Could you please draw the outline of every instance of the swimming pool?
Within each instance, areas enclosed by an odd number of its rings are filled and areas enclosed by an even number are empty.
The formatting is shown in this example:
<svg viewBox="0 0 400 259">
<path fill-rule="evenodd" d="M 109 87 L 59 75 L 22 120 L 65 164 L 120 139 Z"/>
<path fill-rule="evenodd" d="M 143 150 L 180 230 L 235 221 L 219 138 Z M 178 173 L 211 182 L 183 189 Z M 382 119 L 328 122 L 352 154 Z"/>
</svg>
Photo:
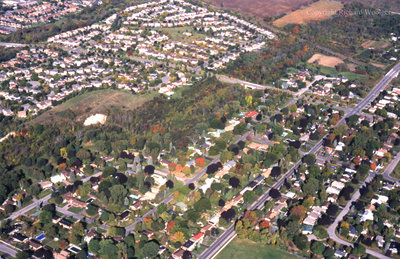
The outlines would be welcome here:
<svg viewBox="0 0 400 259">
<path fill-rule="evenodd" d="M 45 234 L 43 233 L 41 234 L 35 238 L 39 241 L 41 241 L 45 239 Z"/>
</svg>

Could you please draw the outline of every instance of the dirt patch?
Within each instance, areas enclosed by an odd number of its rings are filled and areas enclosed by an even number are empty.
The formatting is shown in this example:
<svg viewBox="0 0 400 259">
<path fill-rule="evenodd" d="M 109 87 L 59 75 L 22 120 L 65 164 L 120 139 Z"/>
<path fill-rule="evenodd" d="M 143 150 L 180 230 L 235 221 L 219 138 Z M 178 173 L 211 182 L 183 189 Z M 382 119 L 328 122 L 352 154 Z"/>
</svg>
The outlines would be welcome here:
<svg viewBox="0 0 400 259">
<path fill-rule="evenodd" d="M 350 64 L 347 64 L 347 66 L 351 72 L 352 72 L 356 71 L 357 65 L 352 63 L 348 63 Z"/>
<path fill-rule="evenodd" d="M 204 0 L 218 8 L 220 8 L 238 11 L 247 14 L 256 16 L 259 18 L 264 18 L 265 16 L 272 17 L 293 11 L 302 6 L 309 4 L 313 2 L 312 0 Z"/>
<path fill-rule="evenodd" d="M 365 42 L 361 45 L 363 48 L 370 49 L 384 49 L 390 46 L 390 43 L 382 41 L 379 41 L 369 40 Z"/>
<path fill-rule="evenodd" d="M 331 56 L 327 56 L 320 54 L 314 54 L 307 62 L 311 64 L 316 63 L 316 64 L 328 67 L 332 67 L 332 68 L 339 64 L 343 63 L 345 62 L 341 59 L 336 57 Z"/>
<path fill-rule="evenodd" d="M 376 67 L 380 68 L 384 68 L 385 66 L 385 65 L 380 63 L 374 62 L 370 62 L 370 64 Z"/>
<path fill-rule="evenodd" d="M 273 25 L 279 28 L 281 28 L 289 24 L 305 24 L 311 21 L 318 21 L 327 19 L 334 15 L 344 7 L 342 3 L 323 0 L 314 3 L 304 8 L 292 12 L 273 22 Z"/>
</svg>

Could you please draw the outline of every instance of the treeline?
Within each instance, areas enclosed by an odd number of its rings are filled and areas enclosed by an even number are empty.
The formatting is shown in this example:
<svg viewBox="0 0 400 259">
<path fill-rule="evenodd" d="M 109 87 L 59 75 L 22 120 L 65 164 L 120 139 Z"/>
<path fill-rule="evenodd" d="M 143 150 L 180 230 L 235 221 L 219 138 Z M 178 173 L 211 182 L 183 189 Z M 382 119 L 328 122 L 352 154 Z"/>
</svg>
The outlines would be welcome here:
<svg viewBox="0 0 400 259">
<path fill-rule="evenodd" d="M 215 78 L 211 78 L 193 87 L 182 89 L 182 97 L 169 99 L 163 96 L 154 99 L 146 103 L 139 108 L 135 110 L 122 113 L 117 109 L 110 111 L 107 123 L 113 125 L 118 125 L 132 132 L 137 138 L 134 140 L 136 148 L 141 149 L 146 145 L 150 149 L 157 147 L 160 149 L 169 148 L 170 143 L 179 148 L 187 145 L 190 140 L 189 137 L 197 137 L 209 128 L 212 119 L 224 117 L 229 118 L 240 110 L 241 105 L 245 105 L 245 98 L 246 90 L 240 86 L 224 85 Z"/>
<path fill-rule="evenodd" d="M 400 30 L 400 16 L 372 9 L 365 9 L 362 4 L 355 3 L 351 5 L 346 5 L 344 9 L 337 15 L 335 15 L 330 19 L 318 22 L 313 22 L 305 26 L 300 26 L 300 32 L 302 37 L 309 42 L 314 42 L 323 46 L 329 47 L 331 49 L 347 55 L 356 53 L 358 48 L 361 48 L 361 44 L 368 39 L 373 39 L 377 40 L 389 37 L 391 33 L 398 33 Z M 285 29 L 289 30 L 293 27 L 289 26 Z"/>
<path fill-rule="evenodd" d="M 260 84 L 268 84 L 278 80 L 286 76 L 286 69 L 294 66 L 300 62 L 305 62 L 313 54 L 309 46 L 294 36 L 285 37 L 280 35 L 280 39 L 272 41 L 267 45 L 269 46 L 258 53 L 254 52 L 242 54 L 239 58 L 234 61 L 229 63 L 223 72 L 236 78 L 249 81 Z"/>
</svg>

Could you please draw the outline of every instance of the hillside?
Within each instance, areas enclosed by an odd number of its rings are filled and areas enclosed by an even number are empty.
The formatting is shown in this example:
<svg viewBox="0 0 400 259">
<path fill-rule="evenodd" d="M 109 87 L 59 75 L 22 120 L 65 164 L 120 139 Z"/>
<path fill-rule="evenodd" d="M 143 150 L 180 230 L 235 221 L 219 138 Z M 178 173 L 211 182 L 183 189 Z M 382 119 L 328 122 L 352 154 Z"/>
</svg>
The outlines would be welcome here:
<svg viewBox="0 0 400 259">
<path fill-rule="evenodd" d="M 135 95 L 119 90 L 106 89 L 102 90 L 90 91 L 72 98 L 62 104 L 56 106 L 50 110 L 46 111 L 31 121 L 30 124 L 38 124 L 36 123 L 45 124 L 59 124 L 72 121 L 79 121 L 83 122 L 88 116 L 98 113 L 107 113 L 110 108 L 114 107 L 121 108 L 121 110 L 131 110 L 140 106 L 146 101 L 157 95 L 153 92 L 143 95 Z"/>
</svg>

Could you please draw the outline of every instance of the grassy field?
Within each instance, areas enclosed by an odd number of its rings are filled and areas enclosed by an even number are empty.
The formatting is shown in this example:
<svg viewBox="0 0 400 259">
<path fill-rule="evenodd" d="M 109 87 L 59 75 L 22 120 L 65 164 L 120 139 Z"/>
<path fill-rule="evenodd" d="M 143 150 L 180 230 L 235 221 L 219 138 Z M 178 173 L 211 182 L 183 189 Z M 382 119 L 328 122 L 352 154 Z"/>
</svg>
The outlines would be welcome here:
<svg viewBox="0 0 400 259">
<path fill-rule="evenodd" d="M 321 0 L 310 5 L 304 8 L 297 10 L 286 15 L 274 21 L 273 25 L 279 28 L 281 28 L 289 24 L 305 24 L 311 21 L 318 21 L 327 19 L 334 15 L 338 11 L 343 8 L 343 4 L 336 2 L 324 0 Z"/>
<path fill-rule="evenodd" d="M 254 259 L 267 258 L 282 259 L 286 259 L 297 258 L 297 256 L 287 253 L 281 250 L 262 245 L 248 240 L 243 240 L 235 238 L 232 242 L 221 251 L 215 259 L 230 259 L 239 258 Z"/>
<path fill-rule="evenodd" d="M 339 73 L 336 69 L 331 67 L 321 66 L 314 64 L 307 63 L 303 64 L 308 68 L 315 71 L 319 68 L 320 74 L 327 75 L 335 77 L 341 75 L 344 77 L 345 77 L 350 80 L 365 80 L 368 78 L 364 75 L 358 74 L 351 72 L 341 72 Z"/>
<path fill-rule="evenodd" d="M 182 27 L 178 27 L 162 29 L 161 31 L 166 34 L 168 34 L 172 41 L 177 41 L 190 43 L 195 40 L 204 40 L 206 36 L 207 35 L 203 34 L 197 32 L 192 29 L 194 28 L 189 26 L 186 26 Z M 187 36 L 182 33 L 187 32 L 192 34 L 191 36 Z"/>
<path fill-rule="evenodd" d="M 61 104 L 43 113 L 31 121 L 30 124 L 34 124 L 38 123 L 45 124 L 52 124 L 54 123 L 59 124 L 71 121 L 83 121 L 91 115 L 98 113 L 107 114 L 108 110 L 114 107 L 122 108 L 120 110 L 131 110 L 140 106 L 145 102 L 155 97 L 159 93 L 151 91 L 145 94 L 139 94 L 135 95 L 125 91 L 109 89 L 105 89 L 101 90 L 96 90 L 84 93 L 72 98 Z"/>
</svg>

